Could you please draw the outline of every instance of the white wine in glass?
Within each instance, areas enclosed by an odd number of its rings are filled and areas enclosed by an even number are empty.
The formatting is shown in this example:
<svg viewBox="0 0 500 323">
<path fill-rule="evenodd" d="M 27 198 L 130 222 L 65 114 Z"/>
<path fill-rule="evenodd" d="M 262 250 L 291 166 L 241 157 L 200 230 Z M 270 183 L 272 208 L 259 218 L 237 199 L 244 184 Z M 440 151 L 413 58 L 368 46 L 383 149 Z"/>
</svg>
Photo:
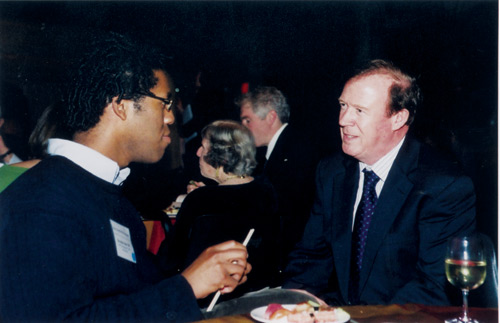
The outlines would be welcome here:
<svg viewBox="0 0 500 323">
<path fill-rule="evenodd" d="M 486 273 L 487 265 L 484 247 L 484 241 L 480 234 L 474 234 L 469 236 L 461 236 L 450 239 L 445 260 L 445 270 L 448 281 L 453 285 L 462 290 L 463 300 L 463 310 L 462 317 L 446 320 L 445 323 L 464 322 L 478 322 L 468 316 L 468 295 L 469 291 L 482 285 L 486 278 Z"/>
</svg>

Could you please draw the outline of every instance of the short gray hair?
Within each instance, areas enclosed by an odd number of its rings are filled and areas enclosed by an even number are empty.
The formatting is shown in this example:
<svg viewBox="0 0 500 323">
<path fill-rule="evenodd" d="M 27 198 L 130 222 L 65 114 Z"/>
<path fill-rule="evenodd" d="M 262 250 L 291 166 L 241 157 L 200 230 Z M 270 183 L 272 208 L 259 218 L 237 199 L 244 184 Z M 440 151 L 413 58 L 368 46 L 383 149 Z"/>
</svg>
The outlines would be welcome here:
<svg viewBox="0 0 500 323">
<path fill-rule="evenodd" d="M 244 175 L 251 175 L 257 164 L 255 159 L 256 151 L 255 143 L 251 132 L 245 127 L 239 123 L 231 120 L 219 120 L 213 122 L 205 127 L 202 131 L 202 138 L 207 140 L 209 145 L 207 153 L 203 159 L 214 168 L 223 167 L 224 172 L 241 176 Z"/>
<path fill-rule="evenodd" d="M 253 112 L 262 119 L 272 110 L 276 111 L 279 119 L 282 123 L 288 122 L 290 115 L 290 109 L 285 97 L 281 91 L 274 87 L 257 87 L 257 88 L 241 96 L 235 103 L 240 107 L 248 102 L 251 105 Z"/>
</svg>

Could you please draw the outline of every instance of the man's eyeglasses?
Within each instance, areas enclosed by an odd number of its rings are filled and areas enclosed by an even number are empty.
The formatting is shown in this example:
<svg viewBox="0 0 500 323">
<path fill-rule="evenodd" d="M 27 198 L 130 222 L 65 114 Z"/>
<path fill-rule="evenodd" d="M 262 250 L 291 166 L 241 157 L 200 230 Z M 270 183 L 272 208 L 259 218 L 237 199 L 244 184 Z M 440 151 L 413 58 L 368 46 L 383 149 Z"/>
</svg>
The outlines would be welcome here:
<svg viewBox="0 0 500 323">
<path fill-rule="evenodd" d="M 142 92 L 138 94 L 162 101 L 164 105 L 164 107 L 168 110 L 166 111 L 171 111 L 172 105 L 174 100 L 169 94 L 169 98 L 165 98 L 159 97 L 151 93 L 142 93 Z"/>
</svg>

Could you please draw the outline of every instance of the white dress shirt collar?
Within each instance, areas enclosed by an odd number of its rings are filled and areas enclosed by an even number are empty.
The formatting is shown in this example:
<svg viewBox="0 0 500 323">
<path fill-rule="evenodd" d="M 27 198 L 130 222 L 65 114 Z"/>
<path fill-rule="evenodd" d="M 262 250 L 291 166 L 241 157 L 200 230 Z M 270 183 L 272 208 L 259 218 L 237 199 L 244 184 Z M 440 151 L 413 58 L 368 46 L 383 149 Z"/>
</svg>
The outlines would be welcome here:
<svg viewBox="0 0 500 323">
<path fill-rule="evenodd" d="M 402 145 L 404 141 L 405 137 L 392 149 L 392 150 L 380 159 L 373 165 L 368 165 L 359 161 L 360 173 L 365 168 L 372 171 L 379 177 L 382 182 L 385 182 L 387 178 L 389 172 Z"/>
<path fill-rule="evenodd" d="M 274 148 L 279 137 L 285 128 L 288 124 L 289 123 L 284 123 L 273 136 L 271 140 L 268 145 L 266 153 L 266 160 L 268 160 Z"/>
<path fill-rule="evenodd" d="M 358 187 L 353 214 L 353 221 L 352 225 L 354 226 L 355 217 L 357 208 L 360 202 L 363 188 L 364 179 L 364 175 L 363 170 L 366 168 L 373 171 L 380 179 L 377 183 L 375 188 L 377 196 L 380 196 L 382 189 L 387 178 L 388 174 L 403 143 L 405 138 L 403 138 L 392 150 L 371 166 L 361 162 L 359 162 L 359 170 L 360 174 L 359 178 Z"/>
<path fill-rule="evenodd" d="M 116 162 L 100 153 L 84 145 L 72 141 L 53 138 L 55 139 L 49 139 L 47 151 L 49 155 L 53 155 L 62 156 L 67 158 L 92 174 L 110 183 L 117 185 L 121 184 L 126 179 L 130 173 L 130 168 L 124 168 L 121 170 Z"/>
</svg>

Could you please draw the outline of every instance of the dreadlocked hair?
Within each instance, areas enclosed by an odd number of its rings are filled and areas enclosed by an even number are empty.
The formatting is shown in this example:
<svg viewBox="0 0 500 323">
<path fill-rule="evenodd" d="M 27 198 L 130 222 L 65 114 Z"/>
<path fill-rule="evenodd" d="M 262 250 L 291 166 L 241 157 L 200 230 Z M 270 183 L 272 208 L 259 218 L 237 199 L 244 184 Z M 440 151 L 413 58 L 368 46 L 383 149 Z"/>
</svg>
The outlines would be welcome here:
<svg viewBox="0 0 500 323">
<path fill-rule="evenodd" d="M 69 94 L 63 120 L 67 132 L 73 134 L 86 131 L 94 127 L 99 121 L 105 108 L 116 96 L 118 104 L 122 99 L 138 101 L 144 93 L 150 93 L 150 89 L 154 87 L 158 81 L 154 75 L 154 70 L 164 69 L 164 58 L 156 49 L 133 42 L 130 38 L 115 33 L 111 33 L 91 44 L 91 49 L 83 58 L 76 73 L 73 78 L 73 87 Z"/>
</svg>

